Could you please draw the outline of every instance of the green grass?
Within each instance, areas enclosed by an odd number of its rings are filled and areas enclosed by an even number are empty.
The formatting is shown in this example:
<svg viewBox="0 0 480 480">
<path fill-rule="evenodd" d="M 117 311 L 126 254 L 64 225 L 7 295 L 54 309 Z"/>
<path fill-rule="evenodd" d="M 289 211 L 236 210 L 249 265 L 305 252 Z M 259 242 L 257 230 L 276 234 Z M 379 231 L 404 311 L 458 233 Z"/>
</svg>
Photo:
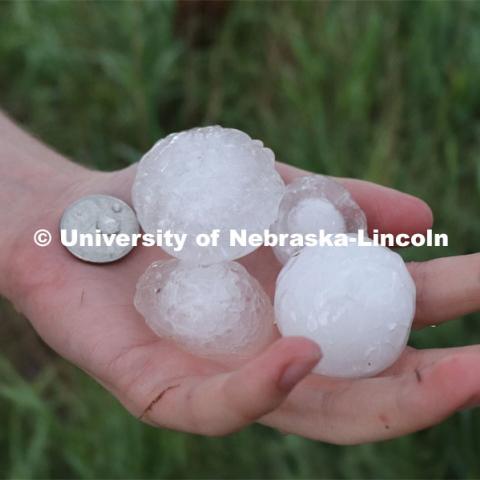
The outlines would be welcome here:
<svg viewBox="0 0 480 480">
<path fill-rule="evenodd" d="M 152 2 L 0 2 L 0 104 L 31 131 L 75 160 L 102 169 L 114 169 L 133 163 L 157 138 L 169 132 L 204 124 L 218 123 L 243 129 L 272 147 L 282 161 L 320 172 L 369 179 L 416 194 L 428 201 L 435 212 L 435 229 L 449 233 L 449 248 L 408 250 L 404 257 L 418 259 L 479 251 L 480 223 L 477 219 L 480 196 L 480 3 L 476 2 L 346 2 L 239 2 L 234 5 L 209 46 L 196 49 L 174 31 L 175 4 Z M 33 337 L 27 326 L 3 304 L 0 334 L 0 476 L 15 478 L 144 478 L 332 478 L 480 478 L 480 413 L 467 411 L 432 429 L 394 441 L 354 447 L 335 447 L 255 427 L 223 439 L 210 439 L 152 429 L 137 422 L 89 378 L 50 353 Z M 423 347 L 480 343 L 479 315 L 472 315 L 465 319 L 415 334 L 414 343 Z"/>
</svg>

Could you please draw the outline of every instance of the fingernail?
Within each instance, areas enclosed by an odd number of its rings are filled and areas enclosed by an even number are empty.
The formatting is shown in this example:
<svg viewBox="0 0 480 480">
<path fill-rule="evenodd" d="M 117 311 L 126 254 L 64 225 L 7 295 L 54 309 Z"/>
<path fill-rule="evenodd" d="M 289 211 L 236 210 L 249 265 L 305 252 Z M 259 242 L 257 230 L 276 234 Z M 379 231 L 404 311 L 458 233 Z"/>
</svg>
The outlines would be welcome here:
<svg viewBox="0 0 480 480">
<path fill-rule="evenodd" d="M 278 387 L 282 390 L 286 391 L 290 391 L 295 385 L 307 375 L 318 362 L 320 359 L 320 357 L 308 357 L 310 358 L 296 360 L 292 363 L 285 369 L 278 382 Z"/>
</svg>

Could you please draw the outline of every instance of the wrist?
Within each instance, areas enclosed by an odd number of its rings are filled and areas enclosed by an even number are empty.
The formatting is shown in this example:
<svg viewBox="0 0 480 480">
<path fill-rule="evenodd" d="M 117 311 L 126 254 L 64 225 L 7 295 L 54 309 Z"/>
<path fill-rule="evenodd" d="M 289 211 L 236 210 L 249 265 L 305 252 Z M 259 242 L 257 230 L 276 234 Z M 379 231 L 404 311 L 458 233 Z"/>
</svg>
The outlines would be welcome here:
<svg viewBox="0 0 480 480">
<path fill-rule="evenodd" d="M 76 261 L 61 244 L 58 227 L 60 219 L 66 207 L 83 196 L 93 194 L 103 194 L 112 195 L 130 203 L 130 195 L 135 166 L 116 172 L 91 171 L 68 162 L 74 167 L 65 175 L 55 175 L 55 181 L 52 182 L 53 172 L 41 177 L 34 176 L 33 183 L 22 186 L 28 198 L 23 198 L 17 212 L 28 212 L 28 214 L 17 214 L 20 218 L 13 224 L 0 235 L 0 272 L 5 272 L 5 275 L 0 275 L 0 293 L 6 296 L 21 310 L 25 300 L 31 297 L 43 287 L 48 287 L 54 282 L 60 286 L 62 283 L 58 273 L 70 268 L 70 262 Z M 46 247 L 40 247 L 34 244 L 33 236 L 38 229 L 47 229 L 52 235 L 52 242 Z M 58 268 L 60 263 L 64 268 Z"/>
<path fill-rule="evenodd" d="M 0 223 L 2 227 L 0 234 L 0 293 L 18 305 L 19 296 L 23 296 L 48 269 L 48 263 L 52 255 L 58 255 L 57 234 L 59 219 L 64 209 L 77 195 L 81 196 L 84 188 L 96 178 L 99 172 L 93 172 L 65 160 L 62 168 L 58 169 L 45 162 L 24 165 L 20 162 L 9 169 L 4 166 L 4 171 L 0 181 Z M 40 229 L 46 229 L 53 235 L 52 245 L 42 248 L 34 244 L 33 237 L 35 232 Z"/>
</svg>

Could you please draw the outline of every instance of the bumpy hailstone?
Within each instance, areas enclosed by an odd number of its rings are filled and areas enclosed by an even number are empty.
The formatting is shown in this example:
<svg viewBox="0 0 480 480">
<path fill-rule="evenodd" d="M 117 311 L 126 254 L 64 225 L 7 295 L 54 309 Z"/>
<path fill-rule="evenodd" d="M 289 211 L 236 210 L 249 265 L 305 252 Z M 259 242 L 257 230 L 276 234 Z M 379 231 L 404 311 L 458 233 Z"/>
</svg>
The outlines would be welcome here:
<svg viewBox="0 0 480 480">
<path fill-rule="evenodd" d="M 288 185 L 280 204 L 278 219 L 272 227 L 272 231 L 277 234 L 318 234 L 319 230 L 323 230 L 327 233 L 352 233 L 368 229 L 365 215 L 346 189 L 339 183 L 328 177 L 320 175 L 309 175 L 297 179 Z M 300 247 L 287 245 L 274 247 L 274 252 L 280 263 L 285 264 L 292 255 L 298 251 Z"/>
<path fill-rule="evenodd" d="M 171 339 L 186 350 L 197 355 L 209 357 L 247 357 L 260 352 L 272 339 L 274 328 L 273 308 L 270 300 L 257 281 L 238 262 L 225 262 L 204 266 L 198 266 L 174 259 L 153 263 L 141 277 L 138 282 L 134 303 L 136 308 L 144 317 L 148 325 L 159 336 Z"/>
<path fill-rule="evenodd" d="M 235 129 L 212 126 L 172 134 L 156 143 L 153 147 L 140 161 L 132 191 L 133 203 L 140 223 L 145 232 L 152 233 L 169 231 L 179 234 L 187 234 L 185 247 L 180 251 L 174 251 L 174 247 L 163 246 L 168 253 L 180 259 L 202 264 L 207 264 L 239 258 L 253 251 L 257 247 L 239 245 L 230 247 L 229 229 L 245 229 L 247 233 L 261 233 L 276 220 L 278 208 L 285 186 L 274 165 L 274 154 L 258 140 L 252 140 L 247 134 Z M 214 229 L 221 229 L 218 246 L 199 246 L 196 242 L 196 235 L 209 233 Z"/>
<path fill-rule="evenodd" d="M 305 336 L 318 343 L 323 352 L 323 357 L 313 372 L 328 376 L 352 378 L 375 375 L 393 364 L 398 359 L 407 342 L 415 310 L 415 285 L 401 257 L 387 248 L 376 246 L 365 247 L 352 244 L 347 247 L 306 247 L 286 264 L 279 275 L 275 297 L 275 312 L 278 327 L 283 336 Z"/>
</svg>

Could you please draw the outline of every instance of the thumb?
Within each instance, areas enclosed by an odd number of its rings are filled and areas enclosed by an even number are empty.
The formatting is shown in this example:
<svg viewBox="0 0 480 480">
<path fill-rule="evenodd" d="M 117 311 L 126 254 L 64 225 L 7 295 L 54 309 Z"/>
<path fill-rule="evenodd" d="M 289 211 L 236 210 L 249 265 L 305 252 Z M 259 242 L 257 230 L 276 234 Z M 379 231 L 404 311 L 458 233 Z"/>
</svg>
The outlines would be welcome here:
<svg viewBox="0 0 480 480">
<path fill-rule="evenodd" d="M 175 424 L 167 425 L 171 422 L 160 421 L 164 426 L 207 435 L 224 435 L 240 429 L 265 415 L 278 407 L 293 389 L 311 370 L 321 358 L 321 351 L 317 344 L 307 339 L 299 337 L 290 337 L 277 340 L 260 355 L 233 372 L 219 374 L 205 379 L 193 377 L 182 383 L 181 388 L 175 389 L 163 411 L 168 411 L 170 419 L 176 419 Z M 182 418 L 180 426 L 178 420 Z"/>
</svg>

